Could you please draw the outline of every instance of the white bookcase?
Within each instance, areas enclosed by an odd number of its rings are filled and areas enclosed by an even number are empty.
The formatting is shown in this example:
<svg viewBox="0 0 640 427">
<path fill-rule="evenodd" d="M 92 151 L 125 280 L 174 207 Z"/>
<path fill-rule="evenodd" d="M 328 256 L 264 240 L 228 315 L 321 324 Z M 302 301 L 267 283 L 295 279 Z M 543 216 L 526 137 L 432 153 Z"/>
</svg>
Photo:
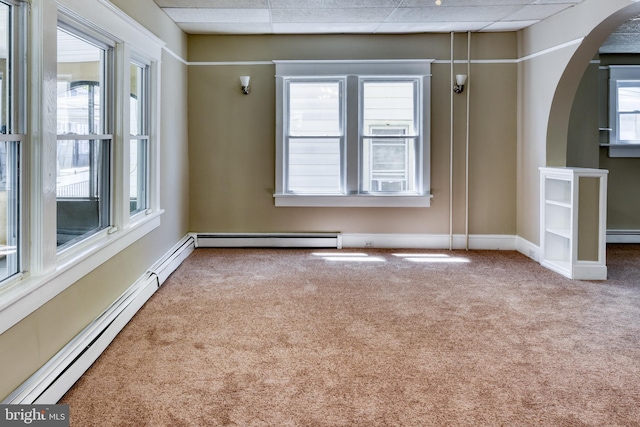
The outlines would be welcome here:
<svg viewBox="0 0 640 427">
<path fill-rule="evenodd" d="M 606 257 L 606 223 L 607 171 L 599 169 L 579 168 L 563 168 L 541 167 L 540 172 L 540 192 L 541 196 L 540 209 L 540 264 L 569 278 L 587 280 L 605 280 L 607 276 Z"/>
</svg>

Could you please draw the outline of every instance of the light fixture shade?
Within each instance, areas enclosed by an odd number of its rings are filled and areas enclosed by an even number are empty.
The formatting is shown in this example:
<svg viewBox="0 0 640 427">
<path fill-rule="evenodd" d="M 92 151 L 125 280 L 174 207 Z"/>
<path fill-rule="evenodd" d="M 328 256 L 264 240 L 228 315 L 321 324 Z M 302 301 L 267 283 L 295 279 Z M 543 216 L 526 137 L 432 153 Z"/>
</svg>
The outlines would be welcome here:
<svg viewBox="0 0 640 427">
<path fill-rule="evenodd" d="M 466 85 L 465 84 L 467 79 L 467 75 L 465 74 L 457 74 L 456 77 L 456 84 L 460 86 Z"/>
<path fill-rule="evenodd" d="M 240 81 L 242 86 L 244 87 L 249 86 L 250 78 L 250 76 L 240 76 Z"/>
</svg>

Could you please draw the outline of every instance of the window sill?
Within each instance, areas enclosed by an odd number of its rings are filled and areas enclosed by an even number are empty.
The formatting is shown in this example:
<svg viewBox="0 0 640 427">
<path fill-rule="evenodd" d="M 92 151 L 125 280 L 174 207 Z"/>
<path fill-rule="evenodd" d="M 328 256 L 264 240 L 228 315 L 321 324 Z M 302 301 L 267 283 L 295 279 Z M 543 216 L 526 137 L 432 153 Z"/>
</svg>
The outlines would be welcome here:
<svg viewBox="0 0 640 427">
<path fill-rule="evenodd" d="M 104 230 L 88 239 L 86 243 L 71 247 L 59 256 L 55 270 L 36 276 L 18 275 L 4 284 L 0 290 L 0 334 L 7 330 L 52 299 L 86 275 L 121 251 L 157 228 L 160 224 L 163 211 L 159 210 L 149 215 L 142 221 L 137 222 L 127 229 L 119 231 Z"/>
<path fill-rule="evenodd" d="M 429 207 L 432 195 L 350 195 L 303 195 L 281 194 L 274 194 L 275 207 Z"/>
<path fill-rule="evenodd" d="M 604 148 L 608 148 L 609 153 L 609 157 L 616 158 L 640 158 L 640 143 L 612 143 L 608 144 L 600 144 L 600 146 Z"/>
</svg>

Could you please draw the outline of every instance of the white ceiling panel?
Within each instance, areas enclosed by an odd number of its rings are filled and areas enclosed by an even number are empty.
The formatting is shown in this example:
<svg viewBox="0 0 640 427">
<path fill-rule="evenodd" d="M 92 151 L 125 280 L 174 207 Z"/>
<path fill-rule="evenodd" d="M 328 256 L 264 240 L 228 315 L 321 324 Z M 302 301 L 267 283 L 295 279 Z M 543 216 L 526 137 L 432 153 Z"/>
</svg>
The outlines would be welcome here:
<svg viewBox="0 0 640 427">
<path fill-rule="evenodd" d="M 271 8 L 274 9 L 340 9 L 363 8 L 394 8 L 400 6 L 403 0 L 270 0 Z"/>
<path fill-rule="evenodd" d="M 546 4 L 544 5 L 528 5 L 523 7 L 514 13 L 505 17 L 505 20 L 513 21 L 522 20 L 529 20 L 536 19 L 540 20 L 556 14 L 565 9 L 567 5 L 565 4 Z"/>
<path fill-rule="evenodd" d="M 270 22 L 270 15 L 268 9 L 234 9 L 218 8 L 214 9 L 206 8 L 166 8 L 165 11 L 175 22 L 182 23 L 224 22 L 231 23 L 266 23 Z"/>
<path fill-rule="evenodd" d="M 449 32 L 478 31 L 492 23 L 490 22 L 439 22 L 436 21 L 432 22 L 395 23 L 384 23 L 380 25 L 376 33 L 381 34 L 396 34 L 419 33 L 427 33 L 431 32 L 438 33 Z"/>
<path fill-rule="evenodd" d="M 518 31 L 585 1 L 581 0 L 438 0 L 441 5 L 436 5 L 436 0 L 154 0 L 185 32 L 196 34 L 365 34 L 387 33 L 400 34 L 405 33 L 487 31 Z M 637 38 L 626 36 L 622 33 L 640 33 L 640 25 L 635 25 L 633 29 L 622 31 L 609 43 L 625 43 L 624 50 L 632 49 L 637 43 Z"/>
<path fill-rule="evenodd" d="M 488 6 L 480 8 L 468 7 L 437 7 L 411 8 L 399 8 L 390 16 L 387 22 L 472 22 L 482 21 L 491 22 L 497 21 L 517 11 L 522 6 L 513 5 L 511 6 Z"/>
<path fill-rule="evenodd" d="M 507 21 L 495 22 L 482 28 L 481 31 L 486 32 L 497 32 L 516 31 L 527 27 L 534 24 L 540 21 L 536 20 L 529 20 L 525 21 Z"/>
<path fill-rule="evenodd" d="M 478 7 L 523 5 L 534 4 L 537 0 L 441 0 L 441 5 L 439 6 L 435 5 L 435 0 L 403 0 L 401 7 L 405 8 L 408 7 L 441 7 L 445 8 L 452 7 Z"/>
<path fill-rule="evenodd" d="M 217 34 L 221 35 L 226 34 L 231 35 L 240 32 L 245 35 L 272 34 L 272 24 L 268 23 L 231 23 L 209 22 L 203 22 L 199 23 L 195 23 L 181 23 L 180 26 L 186 32 L 190 34 Z"/>
<path fill-rule="evenodd" d="M 154 0 L 160 7 L 183 8 L 260 8 L 268 9 L 268 0 Z"/>
<path fill-rule="evenodd" d="M 371 34 L 375 33 L 378 23 L 315 23 L 311 24 L 307 23 L 273 23 L 273 31 L 278 34 L 341 34 L 345 33 L 354 34 Z"/>
<path fill-rule="evenodd" d="M 339 23 L 344 22 L 361 23 L 365 22 L 370 23 L 378 23 L 383 21 L 392 13 L 394 9 L 380 8 L 352 8 L 350 9 L 276 9 L 271 11 L 272 21 L 276 23 Z"/>
</svg>

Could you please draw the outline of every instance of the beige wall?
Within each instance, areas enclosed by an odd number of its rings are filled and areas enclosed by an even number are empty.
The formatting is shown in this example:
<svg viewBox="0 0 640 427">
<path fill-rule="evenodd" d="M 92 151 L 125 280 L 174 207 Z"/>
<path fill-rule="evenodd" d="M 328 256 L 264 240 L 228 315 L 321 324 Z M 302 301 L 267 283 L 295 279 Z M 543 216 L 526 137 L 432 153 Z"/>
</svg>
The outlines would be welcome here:
<svg viewBox="0 0 640 427">
<path fill-rule="evenodd" d="M 634 184 L 640 182 L 640 158 L 609 158 L 608 149 L 599 147 L 599 134 L 598 129 L 599 115 L 607 112 L 607 103 L 606 88 L 599 88 L 601 81 L 599 74 L 599 64 L 592 64 L 583 76 L 572 109 L 567 150 L 567 166 L 594 167 L 608 170 L 607 228 L 611 230 L 640 230 L 640 186 Z M 602 55 L 599 59 L 600 65 L 637 65 L 640 61 L 635 55 Z M 605 90 L 604 99 L 599 101 L 599 90 Z M 606 127 L 608 119 L 601 124 Z"/>
<path fill-rule="evenodd" d="M 431 180 L 434 197 L 430 208 L 275 208 L 273 199 L 275 175 L 275 69 L 273 65 L 194 65 L 189 68 L 190 197 L 190 227 L 194 232 L 262 232 L 339 231 L 345 233 L 424 233 L 445 234 L 449 232 L 450 73 L 450 36 L 445 34 L 399 36 L 189 36 L 189 62 L 345 59 L 435 59 L 433 66 L 431 110 Z M 497 63 L 490 60 L 516 59 L 516 33 L 473 34 L 471 58 L 487 60 L 473 65 L 467 90 L 471 90 L 470 140 L 470 234 L 515 234 L 516 64 L 506 62 Z M 464 161 L 466 95 L 454 97 L 455 144 L 454 153 L 454 233 L 464 233 L 465 184 Z M 466 59 L 466 33 L 455 37 L 455 59 Z M 247 96 L 240 93 L 238 75 L 251 74 L 252 93 Z M 466 73 L 466 64 L 456 64 L 455 73 Z"/>
<path fill-rule="evenodd" d="M 630 0 L 586 0 L 581 3 L 518 33 L 519 58 L 523 58 L 518 66 L 518 138 L 517 235 L 534 244 L 539 245 L 539 166 L 565 166 L 570 112 L 580 79 L 600 45 L 613 30 L 640 10 L 640 5 Z"/>
<path fill-rule="evenodd" d="M 4 398 L 40 367 L 119 296 L 157 260 L 188 232 L 188 201 L 187 88 L 187 66 L 163 51 L 162 64 L 162 90 L 161 195 L 161 205 L 165 210 L 161 226 L 83 278 L 0 336 L 0 399 Z M 186 56 L 186 37 L 151 0 L 114 0 L 115 4 L 148 27 L 171 46 L 178 55 Z"/>
</svg>

